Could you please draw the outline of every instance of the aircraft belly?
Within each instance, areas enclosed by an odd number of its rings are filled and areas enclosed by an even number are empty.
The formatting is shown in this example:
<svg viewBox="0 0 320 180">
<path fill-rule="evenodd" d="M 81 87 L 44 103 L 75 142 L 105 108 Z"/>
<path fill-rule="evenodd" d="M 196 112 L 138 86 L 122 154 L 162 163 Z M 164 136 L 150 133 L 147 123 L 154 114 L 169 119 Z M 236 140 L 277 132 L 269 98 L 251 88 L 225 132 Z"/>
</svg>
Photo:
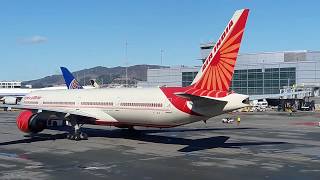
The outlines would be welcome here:
<svg viewBox="0 0 320 180">
<path fill-rule="evenodd" d="M 111 116 L 115 118 L 119 123 L 130 124 L 130 123 L 135 124 L 147 125 L 172 126 L 176 126 L 190 123 L 201 120 L 203 117 L 192 116 L 188 114 L 181 112 L 178 110 L 174 109 L 171 111 L 164 111 L 146 110 L 142 110 L 132 109 L 130 110 L 122 110 L 110 112 L 108 112 Z"/>
</svg>

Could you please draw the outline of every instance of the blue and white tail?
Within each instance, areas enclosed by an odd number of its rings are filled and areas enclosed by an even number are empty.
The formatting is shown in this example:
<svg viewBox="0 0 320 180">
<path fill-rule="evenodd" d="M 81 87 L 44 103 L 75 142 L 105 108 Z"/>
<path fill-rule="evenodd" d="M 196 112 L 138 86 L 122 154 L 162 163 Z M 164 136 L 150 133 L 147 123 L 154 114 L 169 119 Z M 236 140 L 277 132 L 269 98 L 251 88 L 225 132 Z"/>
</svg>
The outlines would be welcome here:
<svg viewBox="0 0 320 180">
<path fill-rule="evenodd" d="M 60 67 L 61 70 L 65 81 L 66 85 L 68 88 L 69 89 L 83 89 L 83 88 L 79 83 L 68 69 L 64 67 Z"/>
</svg>

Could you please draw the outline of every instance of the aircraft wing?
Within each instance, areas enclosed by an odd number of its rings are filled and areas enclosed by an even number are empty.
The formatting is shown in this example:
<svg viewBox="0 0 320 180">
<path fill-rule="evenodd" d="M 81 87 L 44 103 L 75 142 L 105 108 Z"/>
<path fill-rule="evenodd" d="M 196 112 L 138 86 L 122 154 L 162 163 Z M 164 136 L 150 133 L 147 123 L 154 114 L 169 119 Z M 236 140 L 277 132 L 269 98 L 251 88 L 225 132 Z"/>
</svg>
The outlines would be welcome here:
<svg viewBox="0 0 320 180">
<path fill-rule="evenodd" d="M 66 114 L 81 116 L 92 118 L 99 120 L 111 122 L 117 122 L 117 120 L 113 118 L 113 117 L 99 109 L 85 108 L 81 109 L 67 108 L 63 108 L 41 107 L 31 106 L 19 104 L 15 105 L 10 105 L 0 104 L 0 108 L 22 109 L 33 110 L 37 110 L 38 112 L 45 111 L 52 112 L 56 112 Z"/>
</svg>

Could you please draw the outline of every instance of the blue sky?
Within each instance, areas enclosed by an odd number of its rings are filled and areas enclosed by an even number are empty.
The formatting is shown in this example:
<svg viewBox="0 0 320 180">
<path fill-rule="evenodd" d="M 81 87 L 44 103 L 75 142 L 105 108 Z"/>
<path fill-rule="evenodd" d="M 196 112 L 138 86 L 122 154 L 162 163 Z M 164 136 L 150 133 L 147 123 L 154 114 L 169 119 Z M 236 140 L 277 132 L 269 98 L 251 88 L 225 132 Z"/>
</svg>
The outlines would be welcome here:
<svg viewBox="0 0 320 180">
<path fill-rule="evenodd" d="M 0 59 L 1 63 L 0 80 L 30 80 L 53 74 L 59 74 L 59 66 L 66 66 L 72 71 L 99 66 L 125 66 L 125 42 L 128 41 L 128 65 L 141 64 L 160 64 L 160 49 L 164 49 L 163 58 L 163 65 L 197 65 L 201 63 L 195 59 L 200 57 L 199 44 L 204 42 L 213 41 L 217 39 L 236 9 L 247 8 L 251 9 L 240 53 L 251 52 L 291 50 L 320 50 L 320 40 L 319 36 L 320 28 L 318 9 L 320 5 L 319 1 L 275 1 L 255 1 L 229 0 L 223 1 L 201 0 L 162 0 L 158 1 L 146 0 L 119 0 L 115 1 L 91 0 L 84 1 L 78 0 L 53 0 L 49 1 L 37 0 L 22 1 L 14 0 L 2 0 L 0 7 Z"/>
</svg>

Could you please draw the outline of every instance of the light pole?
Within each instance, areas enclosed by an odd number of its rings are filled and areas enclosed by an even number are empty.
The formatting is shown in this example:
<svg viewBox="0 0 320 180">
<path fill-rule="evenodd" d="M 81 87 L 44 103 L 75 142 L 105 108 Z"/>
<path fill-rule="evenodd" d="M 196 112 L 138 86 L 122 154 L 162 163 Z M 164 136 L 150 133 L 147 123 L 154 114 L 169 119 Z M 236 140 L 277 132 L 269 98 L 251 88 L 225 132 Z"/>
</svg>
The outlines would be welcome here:
<svg viewBox="0 0 320 180">
<path fill-rule="evenodd" d="M 127 52 L 127 48 L 128 44 L 126 40 L 125 45 L 125 69 L 126 73 L 125 71 L 125 77 L 126 85 L 124 86 L 128 87 L 128 61 Z"/>
</svg>

